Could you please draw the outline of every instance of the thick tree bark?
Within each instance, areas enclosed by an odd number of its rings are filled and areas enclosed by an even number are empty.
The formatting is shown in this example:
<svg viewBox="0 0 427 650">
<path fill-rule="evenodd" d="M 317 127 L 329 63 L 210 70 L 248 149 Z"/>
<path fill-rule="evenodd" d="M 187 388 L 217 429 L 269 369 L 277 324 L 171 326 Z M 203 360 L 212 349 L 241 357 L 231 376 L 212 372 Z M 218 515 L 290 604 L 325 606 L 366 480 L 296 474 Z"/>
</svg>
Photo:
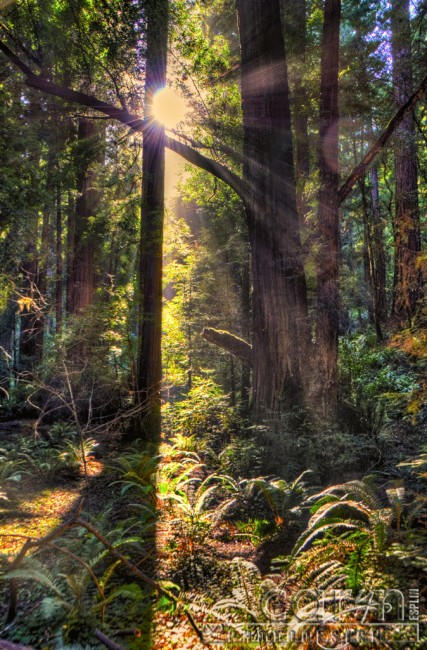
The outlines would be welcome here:
<svg viewBox="0 0 427 650">
<path fill-rule="evenodd" d="M 78 162 L 77 175 L 77 185 L 78 195 L 75 208 L 75 221 L 70 230 L 69 249 L 72 253 L 69 259 L 70 263 L 67 269 L 67 313 L 76 314 L 93 303 L 97 282 L 96 264 L 97 244 L 99 239 L 91 229 L 91 220 L 96 215 L 99 208 L 99 191 L 95 188 L 96 178 L 96 173 L 94 166 L 102 160 L 99 128 L 91 119 L 79 118 L 78 137 L 81 150 Z M 70 239 L 73 230 L 73 240 Z"/>
<path fill-rule="evenodd" d="M 417 173 L 414 116 L 410 111 L 401 123 L 395 134 L 395 169 L 396 199 L 394 228 L 395 272 L 395 281 L 393 301 L 393 314 L 399 318 L 406 318 L 410 322 L 415 313 L 417 302 L 421 295 L 421 273 L 417 265 L 417 256 L 421 249 L 417 180 Z M 392 26 L 393 79 L 395 103 L 396 107 L 407 101 L 412 92 L 411 36 L 410 31 L 409 0 L 392 0 L 391 22 Z"/>
<path fill-rule="evenodd" d="M 153 101 L 155 92 L 166 84 L 166 70 L 168 27 L 168 0 L 150 0 L 146 5 L 147 36 L 145 95 L 145 124 L 143 134 L 143 178 L 140 245 L 140 318 L 137 375 L 138 400 L 141 405 L 141 434 L 146 440 L 159 441 L 161 428 L 160 408 L 162 371 L 161 354 L 162 303 L 162 271 L 164 192 L 165 142 L 164 128 L 155 121 L 153 114 Z"/>
<path fill-rule="evenodd" d="M 339 319 L 339 264 L 340 244 L 338 186 L 339 180 L 338 161 L 338 83 L 339 61 L 339 40 L 341 9 L 341 0 L 325 0 L 323 33 L 322 39 L 320 106 L 319 151 L 319 177 L 320 185 L 318 201 L 318 229 L 320 249 L 317 259 L 317 313 L 316 344 L 317 348 L 313 403 L 317 405 L 317 412 L 319 416 L 333 419 L 337 404 L 337 370 Z"/>
<path fill-rule="evenodd" d="M 297 186 L 297 207 L 300 218 L 301 224 L 305 223 L 308 210 L 308 206 L 305 196 L 305 185 L 309 177 L 310 167 L 310 152 L 308 130 L 308 99 L 305 78 L 307 30 L 306 9 L 306 0 L 281 0 L 284 21 L 286 41 L 288 49 L 288 57 L 292 64 L 290 68 L 292 72 L 291 85 L 292 89 L 291 98 L 292 115 L 295 137 L 295 166 Z"/>
<path fill-rule="evenodd" d="M 307 302 L 305 278 L 301 255 L 301 247 L 295 185 L 287 72 L 283 36 L 281 26 L 279 0 L 273 0 L 267 3 L 261 0 L 237 0 L 241 48 L 241 80 L 244 138 L 244 179 L 248 187 L 247 217 L 251 250 L 253 297 L 253 397 L 255 412 L 259 418 L 268 413 L 272 417 L 277 416 L 285 403 L 289 407 L 304 404 L 303 366 L 307 347 Z"/>
<path fill-rule="evenodd" d="M 248 258 L 242 265 L 241 270 L 241 329 L 244 339 L 251 340 L 251 298 L 250 275 L 250 263 Z M 251 379 L 251 363 L 243 360 L 241 372 L 241 411 L 242 415 L 247 415 L 249 411 Z"/>
</svg>

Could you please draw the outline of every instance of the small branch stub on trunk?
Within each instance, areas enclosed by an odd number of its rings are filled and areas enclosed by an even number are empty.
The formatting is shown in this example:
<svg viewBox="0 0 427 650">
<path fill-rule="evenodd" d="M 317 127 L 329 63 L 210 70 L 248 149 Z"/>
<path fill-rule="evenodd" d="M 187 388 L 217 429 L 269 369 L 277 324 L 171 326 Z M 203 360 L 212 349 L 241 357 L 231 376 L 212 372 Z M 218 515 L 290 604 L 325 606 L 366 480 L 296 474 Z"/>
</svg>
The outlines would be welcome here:
<svg viewBox="0 0 427 650">
<path fill-rule="evenodd" d="M 244 340 L 235 335 L 223 330 L 218 330 L 211 328 L 204 328 L 201 334 L 205 340 L 218 346 L 251 365 L 253 361 L 253 355 L 252 346 Z"/>
</svg>

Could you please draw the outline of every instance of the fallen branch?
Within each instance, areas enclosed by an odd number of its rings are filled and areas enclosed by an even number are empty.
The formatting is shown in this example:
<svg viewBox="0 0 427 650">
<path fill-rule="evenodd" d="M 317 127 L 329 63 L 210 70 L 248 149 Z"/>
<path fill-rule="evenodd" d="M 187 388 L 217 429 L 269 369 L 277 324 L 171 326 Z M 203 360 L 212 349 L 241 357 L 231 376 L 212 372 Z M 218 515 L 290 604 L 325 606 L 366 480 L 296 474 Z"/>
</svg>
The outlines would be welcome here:
<svg viewBox="0 0 427 650">
<path fill-rule="evenodd" d="M 159 583 L 143 572 L 132 563 L 109 542 L 92 524 L 80 518 L 77 518 L 75 523 L 90 532 L 105 546 L 112 556 L 121 561 L 128 570 L 146 584 L 159 593 L 164 595 L 169 599 L 173 601 L 176 605 L 180 605 L 178 598 L 168 591 Z M 190 624 L 200 640 L 204 643 L 203 635 L 189 611 L 185 608 L 184 612 Z"/>
<path fill-rule="evenodd" d="M 80 517 L 83 504 L 82 500 L 74 516 L 43 537 L 38 539 L 27 538 L 21 549 L 10 565 L 10 571 L 16 570 L 19 567 L 29 550 L 33 548 L 41 548 L 44 546 L 54 546 L 61 551 L 65 550 L 50 543 L 67 530 L 76 527 L 84 528 L 98 539 L 114 558 L 120 560 L 125 567 L 135 576 L 147 585 L 153 590 L 165 596 L 172 601 L 178 606 L 182 606 L 182 604 L 175 595 L 171 593 L 158 582 L 143 572 L 131 562 L 111 544 L 107 538 L 90 523 Z M 11 581 L 11 594 L 7 619 L 6 623 L 10 623 L 16 617 L 17 593 L 17 581 L 15 577 Z M 194 631 L 200 640 L 206 645 L 202 633 L 188 609 L 184 609 L 184 613 Z M 119 646 L 108 646 L 112 650 L 116 650 L 120 648 Z M 76 558 L 70 551 L 69 554 Z M 91 576 L 94 572 L 90 571 Z"/>
<path fill-rule="evenodd" d="M 44 537 L 33 540 L 31 537 L 28 537 L 21 549 L 10 565 L 10 572 L 18 569 L 30 549 L 35 548 L 39 548 L 49 544 L 56 538 L 74 526 L 76 517 L 78 517 L 83 507 L 83 500 L 82 500 L 73 518 L 66 521 Z M 17 600 L 18 591 L 16 578 L 13 578 L 10 583 L 10 597 L 8 611 L 6 620 L 6 624 L 10 623 L 16 618 Z"/>
<path fill-rule="evenodd" d="M 123 650 L 123 648 L 98 629 L 94 632 L 94 636 L 110 650 Z"/>
<path fill-rule="evenodd" d="M 0 640 L 0 650 L 34 650 L 33 648 L 19 644 L 17 644 L 1 639 Z"/>
</svg>

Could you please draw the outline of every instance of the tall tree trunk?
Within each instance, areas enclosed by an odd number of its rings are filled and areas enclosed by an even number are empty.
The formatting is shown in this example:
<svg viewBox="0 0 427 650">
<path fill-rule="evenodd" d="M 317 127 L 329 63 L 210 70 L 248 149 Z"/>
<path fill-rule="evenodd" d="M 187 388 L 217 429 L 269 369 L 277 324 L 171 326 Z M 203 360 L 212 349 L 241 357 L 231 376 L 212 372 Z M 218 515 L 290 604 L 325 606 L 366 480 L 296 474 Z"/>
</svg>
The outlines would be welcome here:
<svg viewBox="0 0 427 650">
<path fill-rule="evenodd" d="M 249 186 L 246 208 L 250 242 L 253 291 L 253 348 L 255 352 L 253 367 L 253 396 L 255 411 L 258 417 L 266 415 L 276 417 L 284 405 L 290 407 L 304 404 L 303 364 L 308 343 L 307 330 L 307 301 L 305 277 L 301 256 L 301 247 L 294 172 L 287 72 L 283 37 L 280 19 L 280 0 L 237 0 L 241 48 L 241 79 L 244 137 L 244 176 Z"/>
<path fill-rule="evenodd" d="M 250 284 L 250 263 L 248 258 L 241 266 L 241 314 L 242 324 L 241 328 L 243 337 L 245 340 L 249 341 L 251 337 L 251 307 Z M 241 411 L 242 415 L 247 415 L 249 411 L 250 379 L 251 379 L 251 364 L 246 361 L 242 361 L 241 380 Z"/>
<path fill-rule="evenodd" d="M 140 434 L 148 440 L 159 441 L 162 420 L 160 415 L 162 367 L 161 357 L 162 297 L 162 261 L 163 239 L 165 149 L 164 138 L 164 128 L 153 119 L 153 100 L 155 92 L 166 84 L 166 70 L 168 27 L 168 0 L 150 0 L 146 5 L 147 35 L 145 94 L 145 128 L 143 136 L 143 177 L 140 246 L 140 318 L 137 375 L 138 399 L 142 409 Z"/>
<path fill-rule="evenodd" d="M 401 319 L 406 317 L 410 322 L 415 313 L 417 302 L 421 295 L 421 274 L 417 264 L 417 256 L 421 249 L 421 244 L 418 199 L 415 133 L 413 112 L 409 112 L 395 132 L 395 172 L 396 196 L 394 233 L 395 239 L 395 281 L 393 301 L 393 314 Z M 410 31 L 409 0 L 392 0 L 392 10 L 391 15 L 394 95 L 396 107 L 407 101 L 412 92 L 411 36 Z"/>
<path fill-rule="evenodd" d="M 386 260 L 384 244 L 384 230 L 382 221 L 379 197 L 378 170 L 375 164 L 370 170 L 371 196 L 372 204 L 373 226 L 373 252 L 375 263 L 374 294 L 376 318 L 378 319 L 379 324 L 384 323 L 387 319 L 386 271 Z"/>
<path fill-rule="evenodd" d="M 45 198 L 42 221 L 41 242 L 40 256 L 38 266 L 37 286 L 39 294 L 40 309 L 39 312 L 40 315 L 34 326 L 34 332 L 36 343 L 37 358 L 41 360 L 43 356 L 44 337 L 44 333 L 48 323 L 47 314 L 45 308 L 48 302 L 48 295 L 50 287 L 48 285 L 48 277 L 51 269 L 52 227 L 51 219 L 54 202 L 55 188 L 56 146 L 55 133 L 52 133 L 48 147 L 48 153 L 46 175 Z"/>
<path fill-rule="evenodd" d="M 22 284 L 20 288 L 20 300 L 18 312 L 20 325 L 17 357 L 19 370 L 31 370 L 40 356 L 38 346 L 40 339 L 37 335 L 40 330 L 40 296 L 38 288 L 39 267 L 40 257 L 37 245 L 39 238 L 39 218 L 37 213 L 34 209 L 30 219 L 29 236 L 26 244 L 20 271 L 22 279 Z M 40 106 L 30 93 L 28 116 L 30 122 L 39 120 Z M 30 162 L 36 166 L 40 165 L 40 152 L 36 149 L 28 153 Z"/>
<path fill-rule="evenodd" d="M 339 266 L 340 244 L 338 188 L 339 179 L 338 138 L 338 83 L 339 61 L 339 40 L 341 9 L 341 0 L 325 0 L 322 42 L 320 104 L 319 147 L 319 166 L 318 229 L 320 248 L 317 260 L 317 318 L 316 341 L 317 346 L 314 401 L 317 405 L 319 416 L 334 419 L 337 403 L 337 370 L 339 319 Z"/>
<path fill-rule="evenodd" d="M 372 241 L 373 241 L 371 217 L 368 204 L 367 193 L 365 178 L 363 177 L 358 183 L 362 200 L 363 234 L 364 245 L 363 248 L 363 254 L 364 274 L 366 294 L 366 301 L 368 310 L 369 322 L 375 325 L 377 321 L 375 313 L 375 299 L 374 280 L 375 272 L 373 252 Z"/>
<path fill-rule="evenodd" d="M 58 179 L 56 186 L 56 283 L 56 333 L 61 335 L 62 329 L 63 292 L 63 270 L 62 247 L 62 205 L 61 184 Z"/>
<path fill-rule="evenodd" d="M 295 138 L 295 163 L 297 194 L 297 207 L 302 225 L 305 223 L 308 210 L 308 206 L 305 196 L 305 185 L 309 177 L 310 165 L 310 154 L 308 130 L 308 97 L 305 83 L 306 63 L 307 22 L 306 17 L 306 0 L 281 0 L 284 21 L 286 41 L 288 50 L 288 58 L 292 61 L 291 72 L 291 104 Z"/>
<path fill-rule="evenodd" d="M 67 233 L 66 248 L 66 315 L 73 313 L 72 288 L 72 276 L 74 264 L 74 250 L 76 234 L 76 214 L 75 201 L 72 192 L 68 191 L 67 211 L 66 220 Z"/>
<path fill-rule="evenodd" d="M 93 120 L 80 117 L 78 131 L 78 139 L 81 146 L 77 172 L 77 185 L 78 195 L 75 208 L 75 215 L 69 215 L 69 264 L 67 270 L 67 313 L 76 314 L 93 303 L 97 284 L 96 263 L 97 246 L 99 238 L 91 229 L 91 219 L 96 215 L 99 208 L 99 191 L 95 188 L 96 176 L 95 165 L 101 163 L 103 156 L 100 141 L 102 137 L 98 127 Z"/>
</svg>

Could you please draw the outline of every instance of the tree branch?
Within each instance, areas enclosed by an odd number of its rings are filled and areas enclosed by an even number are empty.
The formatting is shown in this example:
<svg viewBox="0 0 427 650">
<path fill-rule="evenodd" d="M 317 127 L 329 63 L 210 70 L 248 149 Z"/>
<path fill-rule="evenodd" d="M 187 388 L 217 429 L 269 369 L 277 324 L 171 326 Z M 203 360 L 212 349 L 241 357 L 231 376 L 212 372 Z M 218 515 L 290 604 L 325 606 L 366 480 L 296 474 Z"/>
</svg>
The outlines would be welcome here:
<svg viewBox="0 0 427 650">
<path fill-rule="evenodd" d="M 253 361 L 253 353 L 252 346 L 244 340 L 226 331 L 213 329 L 214 328 L 204 328 L 201 334 L 204 339 L 218 346 L 251 365 Z"/>
<path fill-rule="evenodd" d="M 171 132 L 177 137 L 186 141 L 188 145 L 195 149 L 203 149 L 223 153 L 239 164 L 244 164 L 244 157 L 242 153 L 223 143 L 219 144 L 208 145 L 201 142 L 197 141 L 186 135 L 176 130 L 172 129 Z"/>
<path fill-rule="evenodd" d="M 165 146 L 185 159 L 192 164 L 210 173 L 230 186 L 242 200 L 245 204 L 248 193 L 246 183 L 232 171 L 220 163 L 204 156 L 189 146 L 165 135 Z"/>
<path fill-rule="evenodd" d="M 41 67 L 41 63 L 40 59 L 27 48 L 0 19 L 0 27 L 5 33 L 16 45 L 16 46 L 20 48 L 23 53 L 39 67 Z"/>
<path fill-rule="evenodd" d="M 427 90 L 427 74 L 421 82 L 418 88 L 411 96 L 406 103 L 401 106 L 392 118 L 384 130 L 362 159 L 360 163 L 353 169 L 338 191 L 338 200 L 340 204 L 348 197 L 354 186 L 367 170 L 369 166 L 379 153 L 383 150 L 389 139 L 408 113 L 413 110 L 416 104 L 423 96 Z"/>
<path fill-rule="evenodd" d="M 83 499 L 77 509 L 76 513 L 72 519 L 68 520 L 43 537 L 34 540 L 31 538 L 27 538 L 24 544 L 10 565 L 9 570 L 12 571 L 19 568 L 28 551 L 33 548 L 39 548 L 50 543 L 54 539 L 59 536 L 74 525 L 74 519 L 79 516 L 83 506 Z M 12 578 L 10 585 L 10 598 L 8 611 L 6 621 L 7 624 L 12 622 L 16 616 L 17 598 L 17 580 Z"/>
<path fill-rule="evenodd" d="M 98 629 L 96 629 L 94 635 L 98 640 L 110 650 L 123 650 L 123 648 Z"/>
<path fill-rule="evenodd" d="M 104 535 L 87 521 L 79 517 L 75 520 L 75 524 L 84 528 L 91 533 L 102 543 L 112 556 L 121 561 L 124 566 L 133 574 L 154 590 L 172 600 L 175 604 L 179 603 L 178 598 L 168 591 L 158 582 L 143 572 L 114 547 Z M 197 625 L 189 610 L 185 608 L 184 612 L 186 617 L 199 639 L 204 643 L 203 634 Z"/>
<path fill-rule="evenodd" d="M 18 57 L 14 54 L 6 44 L 0 41 L 0 49 L 9 59 L 15 65 L 26 75 L 26 82 L 28 86 L 70 102 L 82 105 L 104 114 L 111 118 L 124 124 L 136 132 L 143 132 L 147 127 L 149 123 L 125 110 L 110 104 L 92 95 L 73 90 L 65 86 L 56 84 L 36 74 Z M 182 142 L 166 136 L 164 145 L 192 164 L 210 173 L 230 186 L 244 202 L 247 194 L 245 183 L 240 177 L 223 165 L 201 154 Z"/>
<path fill-rule="evenodd" d="M 2 639 L 0 639 L 0 650 L 33 650 L 33 648 L 25 645 L 12 643 L 12 642 Z"/>
<path fill-rule="evenodd" d="M 10 49 L 7 45 L 0 40 L 0 50 L 8 57 L 10 61 L 20 69 L 25 75 L 30 76 L 35 76 L 31 69 L 20 59 Z"/>
</svg>

